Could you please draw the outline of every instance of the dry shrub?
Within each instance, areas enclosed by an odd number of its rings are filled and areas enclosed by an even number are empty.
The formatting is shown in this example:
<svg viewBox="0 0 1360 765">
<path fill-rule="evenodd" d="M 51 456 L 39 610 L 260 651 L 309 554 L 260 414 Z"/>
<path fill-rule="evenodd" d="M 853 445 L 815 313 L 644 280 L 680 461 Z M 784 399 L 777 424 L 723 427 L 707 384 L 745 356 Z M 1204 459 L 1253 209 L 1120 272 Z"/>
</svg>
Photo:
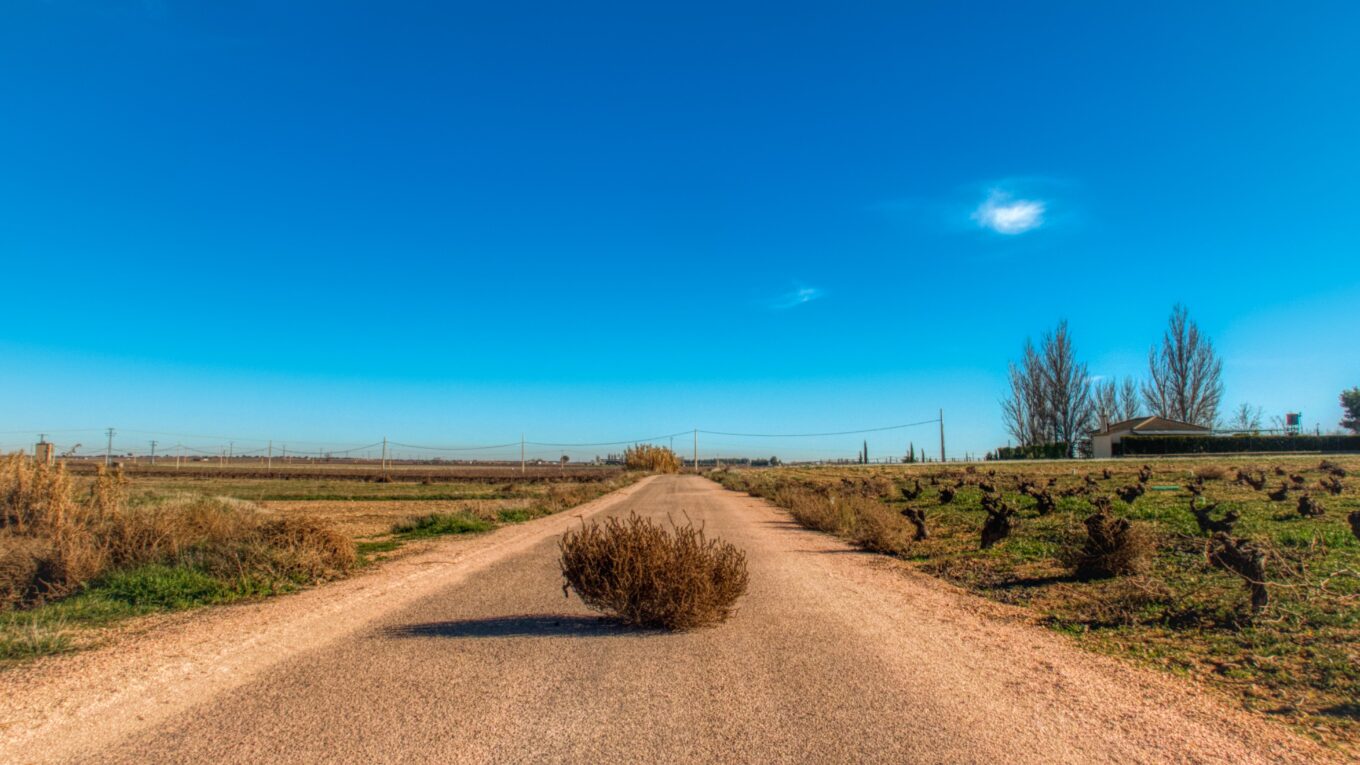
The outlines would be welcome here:
<svg viewBox="0 0 1360 765">
<path fill-rule="evenodd" d="M 23 602 L 31 596 L 31 591 L 36 583 L 41 562 L 51 557 L 50 540 L 12 535 L 0 535 L 0 609 L 12 607 Z"/>
<path fill-rule="evenodd" d="M 680 457 L 669 448 L 646 444 L 640 444 L 626 449 L 624 456 L 625 466 L 631 470 L 640 470 L 665 473 L 675 473 L 679 471 L 682 465 Z"/>
<path fill-rule="evenodd" d="M 1102 510 L 1086 518 L 1084 522 L 1087 530 L 1087 537 L 1083 545 L 1071 557 L 1071 564 L 1077 577 L 1084 580 L 1099 579 L 1140 574 L 1146 570 L 1155 547 L 1148 533 L 1139 525 Z"/>
<path fill-rule="evenodd" d="M 745 553 L 725 541 L 706 538 L 702 530 L 690 524 L 668 528 L 633 514 L 626 519 L 610 518 L 601 523 L 586 523 L 578 530 L 566 532 L 559 542 L 561 570 L 566 584 L 591 608 L 611 613 L 624 623 L 637 626 L 682 630 L 718 623 L 730 616 L 739 597 L 745 592 L 748 581 Z"/>
<path fill-rule="evenodd" d="M 1227 471 L 1224 467 L 1217 465 L 1204 465 L 1195 468 L 1191 473 L 1195 478 L 1203 480 L 1223 480 L 1227 475 Z"/>
</svg>

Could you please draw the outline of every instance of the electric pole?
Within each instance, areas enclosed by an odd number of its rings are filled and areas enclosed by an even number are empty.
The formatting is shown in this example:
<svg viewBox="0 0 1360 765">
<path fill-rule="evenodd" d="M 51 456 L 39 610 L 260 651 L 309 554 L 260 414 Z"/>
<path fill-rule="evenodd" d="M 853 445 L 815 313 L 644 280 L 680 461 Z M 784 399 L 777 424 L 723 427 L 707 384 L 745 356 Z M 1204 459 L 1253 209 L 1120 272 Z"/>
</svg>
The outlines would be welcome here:
<svg viewBox="0 0 1360 765">
<path fill-rule="evenodd" d="M 699 467 L 698 458 L 698 437 L 697 439 L 698 430 L 695 428 L 694 433 L 693 460 L 693 464 L 696 472 L 698 472 Z"/>
<path fill-rule="evenodd" d="M 524 475 L 526 474 L 525 441 L 525 436 L 523 432 L 521 435 L 521 474 Z"/>
<path fill-rule="evenodd" d="M 151 465 L 155 465 L 155 452 L 158 441 L 154 440 L 150 440 L 150 459 Z"/>
<path fill-rule="evenodd" d="M 106 455 L 104 463 L 105 467 L 108 468 L 111 462 L 112 440 L 115 433 L 115 429 L 111 427 L 106 429 L 107 440 Z"/>
<path fill-rule="evenodd" d="M 387 437 L 383 437 L 382 454 L 382 472 L 384 481 L 386 481 L 388 477 L 387 468 Z"/>
<path fill-rule="evenodd" d="M 272 440 L 268 441 L 267 458 L 267 473 L 272 473 Z"/>
<path fill-rule="evenodd" d="M 942 409 L 939 409 L 939 416 L 940 440 L 940 461 L 945 462 L 945 436 L 943 414 Z"/>
</svg>

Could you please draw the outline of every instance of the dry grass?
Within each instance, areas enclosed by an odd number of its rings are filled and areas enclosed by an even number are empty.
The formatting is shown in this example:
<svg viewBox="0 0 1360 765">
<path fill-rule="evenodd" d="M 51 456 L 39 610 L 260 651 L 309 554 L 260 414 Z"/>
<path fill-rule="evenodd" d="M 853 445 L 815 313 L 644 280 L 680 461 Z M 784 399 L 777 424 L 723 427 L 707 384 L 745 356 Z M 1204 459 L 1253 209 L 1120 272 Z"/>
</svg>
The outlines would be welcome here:
<svg viewBox="0 0 1360 765">
<path fill-rule="evenodd" d="M 729 616 L 748 583 L 745 554 L 728 542 L 706 538 L 702 530 L 690 524 L 669 529 L 633 514 L 626 519 L 610 518 L 601 523 L 592 522 L 564 535 L 560 541 L 561 569 L 566 584 L 591 608 L 613 614 L 624 623 L 636 626 L 683 630 L 719 623 Z"/>
<path fill-rule="evenodd" d="M 308 518 L 272 519 L 247 502 L 181 495 L 133 506 L 127 502 L 127 482 L 120 473 L 99 471 L 87 496 L 79 497 L 64 469 L 36 463 L 20 454 L 0 459 L 0 608 L 21 607 L 58 599 L 111 572 L 149 564 L 186 566 L 227 582 L 313 582 L 344 574 L 356 563 L 353 543 L 325 522 Z"/>
<path fill-rule="evenodd" d="M 1205 481 L 1216 480 L 1222 480 L 1226 478 L 1228 474 L 1227 469 L 1220 465 L 1214 464 L 1196 466 L 1191 472 L 1192 476 Z"/>
<path fill-rule="evenodd" d="M 682 465 L 681 459 L 669 448 L 645 444 L 641 444 L 626 449 L 624 455 L 625 465 L 628 470 L 638 470 L 665 473 L 675 473 L 679 471 Z"/>
<path fill-rule="evenodd" d="M 898 554 L 907 550 L 915 529 L 900 515 L 875 498 L 877 485 L 866 491 L 848 487 L 831 487 L 821 491 L 792 486 L 778 488 L 772 501 L 789 510 L 794 519 L 806 527 L 840 536 L 867 550 L 889 554 Z"/>
</svg>

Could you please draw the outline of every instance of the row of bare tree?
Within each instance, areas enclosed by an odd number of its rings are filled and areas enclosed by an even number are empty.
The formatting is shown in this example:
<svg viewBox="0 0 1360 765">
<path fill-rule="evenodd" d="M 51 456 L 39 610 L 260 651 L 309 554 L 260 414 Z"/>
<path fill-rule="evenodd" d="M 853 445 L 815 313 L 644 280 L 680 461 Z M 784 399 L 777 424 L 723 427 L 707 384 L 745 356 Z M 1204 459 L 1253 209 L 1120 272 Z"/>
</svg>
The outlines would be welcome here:
<svg viewBox="0 0 1360 765">
<path fill-rule="evenodd" d="M 1021 360 L 1009 365 L 1010 394 L 1001 402 L 1006 429 L 1020 446 L 1050 443 L 1077 443 L 1096 427 L 1141 416 L 1145 413 L 1212 428 L 1217 421 L 1223 390 L 1221 379 L 1222 364 L 1208 338 L 1203 335 L 1183 305 L 1175 305 L 1160 347 L 1152 346 L 1148 356 L 1148 377 L 1141 384 L 1132 378 L 1092 380 L 1086 364 L 1078 360 L 1066 321 L 1061 321 L 1053 332 L 1045 334 L 1037 347 L 1027 339 Z"/>
</svg>

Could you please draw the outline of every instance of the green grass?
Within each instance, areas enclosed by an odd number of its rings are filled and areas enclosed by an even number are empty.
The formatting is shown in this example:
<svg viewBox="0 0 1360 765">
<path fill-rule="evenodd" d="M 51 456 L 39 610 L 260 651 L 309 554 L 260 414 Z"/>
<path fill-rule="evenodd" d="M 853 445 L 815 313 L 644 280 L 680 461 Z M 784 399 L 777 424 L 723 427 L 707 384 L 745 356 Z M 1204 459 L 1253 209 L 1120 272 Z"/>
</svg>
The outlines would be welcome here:
<svg viewBox="0 0 1360 765">
<path fill-rule="evenodd" d="M 1149 491 L 1130 505 L 1115 499 L 1114 512 L 1144 525 L 1157 542 L 1148 570 L 1143 576 L 1084 582 L 1073 579 L 1064 554 L 1085 540 L 1084 519 L 1095 511 L 1088 496 L 1057 496 L 1082 485 L 1086 473 L 1097 480 L 1096 494 L 1113 495 L 1115 488 L 1131 483 L 1142 461 L 986 464 L 967 474 L 961 466 L 935 465 L 895 468 L 799 468 L 721 471 L 714 475 L 729 487 L 774 499 L 780 486 L 799 486 L 885 497 L 894 512 L 909 505 L 925 509 L 931 538 L 910 544 L 899 557 L 921 570 L 967 588 L 979 595 L 1032 609 L 1037 622 L 1071 636 L 1084 646 L 1194 677 L 1235 695 L 1246 707 L 1295 725 L 1326 742 L 1360 747 L 1360 617 L 1360 545 L 1347 524 L 1346 514 L 1360 509 L 1360 458 L 1336 457 L 1350 472 L 1342 497 L 1318 492 L 1320 457 L 1238 457 L 1151 461 L 1154 486 L 1185 486 L 1194 467 L 1211 464 L 1228 468 L 1228 479 L 1206 481 L 1205 497 L 1219 504 L 1215 519 L 1231 508 L 1242 514 L 1233 534 L 1265 549 L 1271 604 L 1261 616 L 1251 615 L 1243 582 L 1206 560 L 1206 540 L 1190 511 L 1187 491 Z M 1274 474 L 1275 465 L 1304 476 L 1327 510 L 1320 519 L 1298 516 L 1295 495 L 1286 502 L 1269 502 L 1264 493 L 1232 482 L 1233 468 L 1266 468 L 1272 490 L 1284 479 Z M 976 481 L 991 480 L 1018 513 L 1012 535 L 991 550 L 979 550 L 979 532 L 985 518 Z M 1014 491 L 1013 475 L 1056 482 L 1057 510 L 1040 517 L 1033 500 Z M 939 505 L 936 486 L 927 486 L 927 477 L 942 470 L 966 482 L 950 505 Z M 919 476 L 927 491 L 912 503 L 901 502 L 899 488 Z M 1109 480 L 1100 474 L 1107 465 L 1116 474 Z"/>
<path fill-rule="evenodd" d="M 401 540 L 393 539 L 387 539 L 356 542 L 356 552 L 361 556 L 367 556 L 389 552 L 399 549 L 402 545 Z"/>
<path fill-rule="evenodd" d="M 465 511 L 454 513 L 432 513 L 394 526 L 394 532 L 403 538 L 410 539 L 456 534 L 478 533 L 488 531 L 496 526 L 493 522 Z"/>
<path fill-rule="evenodd" d="M 498 520 L 503 523 L 520 523 L 529 521 L 541 516 L 543 514 L 534 508 L 512 508 L 498 511 Z"/>
<path fill-rule="evenodd" d="M 74 595 L 29 610 L 0 613 L 0 663 L 70 651 L 90 638 L 88 630 L 108 625 L 126 618 L 159 612 L 183 610 L 283 592 L 293 588 L 285 582 L 268 583 L 250 580 L 227 582 L 190 567 L 154 564 L 116 572 L 86 586 Z"/>
</svg>

